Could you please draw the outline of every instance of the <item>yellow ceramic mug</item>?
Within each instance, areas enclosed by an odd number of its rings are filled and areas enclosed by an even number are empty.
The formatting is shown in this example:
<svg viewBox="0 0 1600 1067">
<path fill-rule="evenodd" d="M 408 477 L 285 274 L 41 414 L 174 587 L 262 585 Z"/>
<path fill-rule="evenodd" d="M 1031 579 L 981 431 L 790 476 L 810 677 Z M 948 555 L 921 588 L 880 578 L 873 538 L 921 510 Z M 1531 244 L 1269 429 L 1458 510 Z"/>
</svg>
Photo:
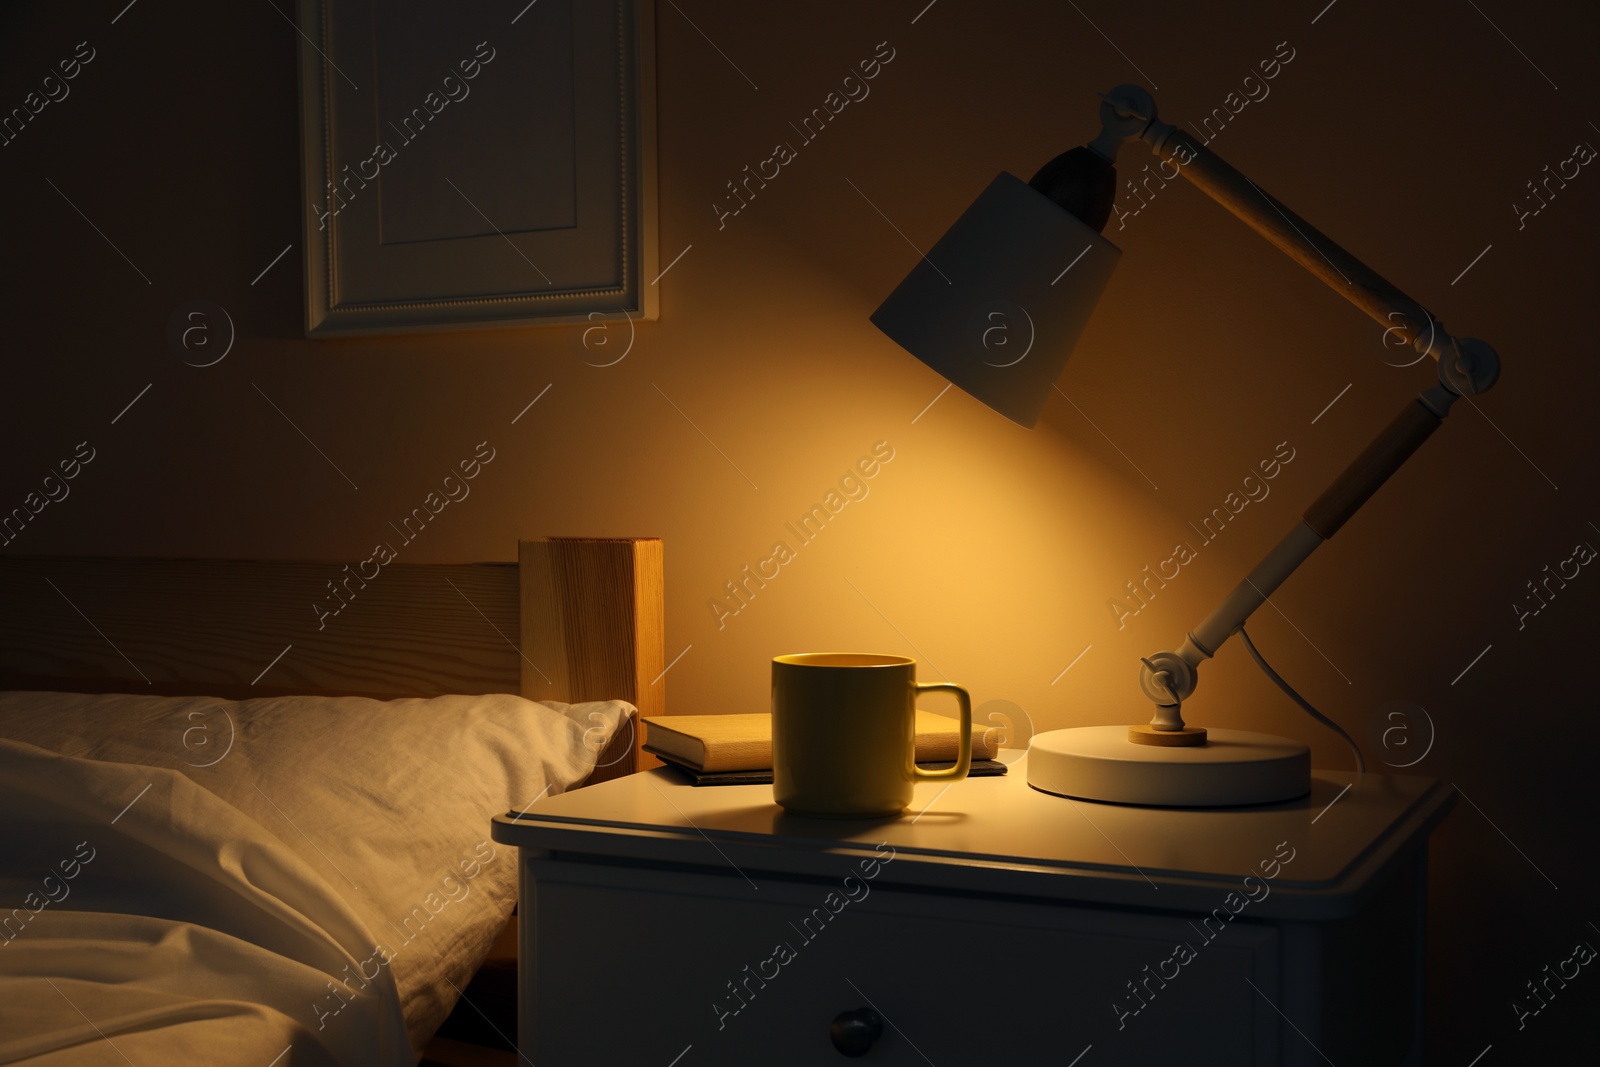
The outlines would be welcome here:
<svg viewBox="0 0 1600 1067">
<path fill-rule="evenodd" d="M 772 741 L 775 801 L 792 813 L 825 817 L 873 817 L 899 814 L 910 802 L 916 780 L 954 780 L 968 775 L 971 753 L 971 696 L 959 684 L 915 682 L 915 661 L 906 657 L 853 653 L 808 653 L 775 657 L 772 669 Z M 923 771 L 914 764 L 915 700 L 919 692 L 946 691 L 956 695 L 961 706 L 958 763 L 945 771 Z"/>
</svg>

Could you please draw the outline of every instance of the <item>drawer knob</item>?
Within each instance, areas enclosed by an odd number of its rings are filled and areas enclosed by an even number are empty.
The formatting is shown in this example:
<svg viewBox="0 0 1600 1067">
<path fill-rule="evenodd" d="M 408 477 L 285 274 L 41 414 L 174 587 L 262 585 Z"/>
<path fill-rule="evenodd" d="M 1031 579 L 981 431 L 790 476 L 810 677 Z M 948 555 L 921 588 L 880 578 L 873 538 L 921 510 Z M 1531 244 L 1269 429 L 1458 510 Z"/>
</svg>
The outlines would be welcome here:
<svg viewBox="0 0 1600 1067">
<path fill-rule="evenodd" d="M 861 1008 L 844 1012 L 834 1018 L 830 1026 L 830 1037 L 834 1046 L 841 1054 L 851 1057 L 859 1057 L 867 1053 L 883 1031 L 882 1019 L 877 1012 L 869 1008 Z"/>
</svg>

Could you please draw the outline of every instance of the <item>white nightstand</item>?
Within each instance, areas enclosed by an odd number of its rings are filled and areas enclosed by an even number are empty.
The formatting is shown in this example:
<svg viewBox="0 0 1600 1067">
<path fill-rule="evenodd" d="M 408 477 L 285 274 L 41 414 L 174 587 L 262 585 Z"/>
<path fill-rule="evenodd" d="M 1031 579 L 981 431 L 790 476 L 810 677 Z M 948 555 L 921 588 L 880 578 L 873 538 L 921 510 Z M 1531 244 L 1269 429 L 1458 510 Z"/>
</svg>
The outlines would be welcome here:
<svg viewBox="0 0 1600 1067">
<path fill-rule="evenodd" d="M 945 1066 L 983 1063 L 1255 1065 L 1419 1064 L 1426 837 L 1454 804 L 1454 790 L 1424 777 L 1316 773 L 1310 798 L 1268 807 L 1207 811 L 1140 809 L 1064 800 L 1029 789 L 1020 761 L 1007 776 L 918 786 L 914 805 L 896 820 L 834 821 L 791 817 L 773 804 L 770 786 L 691 787 L 663 768 L 542 801 L 524 816 L 495 819 L 493 838 L 521 849 L 520 1045 L 539 1067 L 598 1063 L 782 1065 L 847 1063 L 829 1035 L 835 1018 L 865 1009 L 884 1023 L 862 1062 Z"/>
</svg>

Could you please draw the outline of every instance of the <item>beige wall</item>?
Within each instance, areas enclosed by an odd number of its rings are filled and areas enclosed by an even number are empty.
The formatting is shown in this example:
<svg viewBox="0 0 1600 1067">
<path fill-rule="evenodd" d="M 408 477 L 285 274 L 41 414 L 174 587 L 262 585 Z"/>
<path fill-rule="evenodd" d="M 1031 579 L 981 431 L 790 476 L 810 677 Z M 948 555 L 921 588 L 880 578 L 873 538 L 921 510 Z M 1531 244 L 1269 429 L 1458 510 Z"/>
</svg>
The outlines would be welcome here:
<svg viewBox="0 0 1600 1067">
<path fill-rule="evenodd" d="M 1311 24 L 1321 3 L 1078 4 L 1115 46 L 1070 5 L 1003 3 L 904 3 L 796 8 L 700 0 L 679 4 L 727 60 L 669 4 L 659 14 L 661 263 L 693 247 L 662 281 L 661 313 L 617 366 L 589 367 L 577 327 L 321 342 L 303 340 L 295 37 L 271 10 L 140 3 L 111 26 L 113 11 L 0 12 L 5 108 L 86 37 L 97 57 L 0 157 L 7 207 L 3 505 L 9 509 L 84 438 L 97 459 L 7 552 L 357 559 L 482 440 L 497 459 L 402 557 L 413 562 L 512 558 L 519 535 L 658 534 L 667 542 L 669 657 L 693 645 L 666 680 L 675 712 L 763 709 L 771 655 L 827 647 L 910 653 L 985 701 L 1011 701 L 1039 728 L 1142 719 L 1136 659 L 1181 637 L 1431 373 L 1384 366 L 1379 329 L 1187 186 L 1171 185 L 1111 237 L 1126 254 L 1096 319 L 1034 432 L 1020 430 L 954 390 L 923 412 L 943 383 L 870 327 L 872 308 L 999 168 L 1022 175 L 1094 133 L 1095 91 L 1142 79 L 1174 122 L 1210 111 L 1285 40 L 1295 55 L 1212 147 L 1464 333 L 1491 340 L 1506 360 L 1502 387 L 1457 415 L 1377 499 L 1282 590 L 1253 633 L 1279 670 L 1368 746 L 1392 700 L 1425 707 L 1438 740 L 1417 770 L 1456 782 L 1468 797 L 1435 839 L 1433 1037 L 1442 1062 L 1465 1062 L 1492 1042 L 1500 1062 L 1536 1062 L 1576 1039 L 1596 991 L 1578 981 L 1519 1033 L 1509 1001 L 1586 936 L 1597 879 L 1586 819 L 1593 811 L 1592 647 L 1600 581 L 1585 570 L 1520 632 L 1510 603 L 1580 540 L 1598 544 L 1593 305 L 1600 177 L 1586 168 L 1520 231 L 1511 203 L 1581 140 L 1598 146 L 1593 12 L 1584 4 L 1480 5 L 1515 46 L 1470 5 L 1338 3 Z M 1230 645 L 1187 710 L 1206 725 L 1270 728 L 1311 742 L 1316 765 L 1344 770 L 1349 754 L 1291 707 Z M 896 57 L 834 123 L 722 230 L 713 207 L 731 179 L 886 39 Z M 1223 534 L 1120 631 L 1106 604 L 1286 440 L 1296 457 Z M 880 440 L 895 457 L 738 615 L 718 620 L 710 602 Z M 240 330 L 235 351 L 208 370 L 182 366 L 163 341 L 171 309 L 196 297 L 226 306 Z M 348 482 L 259 395 L 268 394 L 349 478 Z M 250 281 L 287 242 L 296 248 L 257 283 Z M 109 421 L 148 382 L 153 387 L 114 427 Z M 551 391 L 513 427 L 510 419 L 548 384 Z"/>
</svg>

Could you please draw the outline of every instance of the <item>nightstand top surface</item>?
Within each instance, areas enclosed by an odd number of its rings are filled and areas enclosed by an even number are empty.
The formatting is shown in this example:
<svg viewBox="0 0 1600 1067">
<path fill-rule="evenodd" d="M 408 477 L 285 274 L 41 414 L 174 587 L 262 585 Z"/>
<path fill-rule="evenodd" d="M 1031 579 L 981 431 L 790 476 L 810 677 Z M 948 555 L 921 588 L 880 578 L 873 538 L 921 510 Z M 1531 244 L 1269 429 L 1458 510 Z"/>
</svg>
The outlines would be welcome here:
<svg viewBox="0 0 1600 1067">
<path fill-rule="evenodd" d="M 1034 895 L 1156 908 L 1211 906 L 1247 876 L 1277 867 L 1270 896 L 1251 908 L 1256 915 L 1326 919 L 1350 913 L 1377 876 L 1411 855 L 1454 803 L 1454 789 L 1427 777 L 1313 771 L 1312 793 L 1296 801 L 1249 808 L 1187 810 L 1128 807 L 1055 797 L 1027 786 L 1024 759 L 1017 759 L 1006 776 L 917 784 L 912 805 L 899 817 L 850 821 L 793 816 L 773 803 L 771 785 L 693 787 L 664 767 L 543 800 L 523 815 L 496 818 L 494 839 L 513 845 L 566 853 L 590 853 L 628 860 L 718 865 L 798 875 L 826 875 L 885 843 L 895 849 L 894 875 L 935 888 Z"/>
</svg>

